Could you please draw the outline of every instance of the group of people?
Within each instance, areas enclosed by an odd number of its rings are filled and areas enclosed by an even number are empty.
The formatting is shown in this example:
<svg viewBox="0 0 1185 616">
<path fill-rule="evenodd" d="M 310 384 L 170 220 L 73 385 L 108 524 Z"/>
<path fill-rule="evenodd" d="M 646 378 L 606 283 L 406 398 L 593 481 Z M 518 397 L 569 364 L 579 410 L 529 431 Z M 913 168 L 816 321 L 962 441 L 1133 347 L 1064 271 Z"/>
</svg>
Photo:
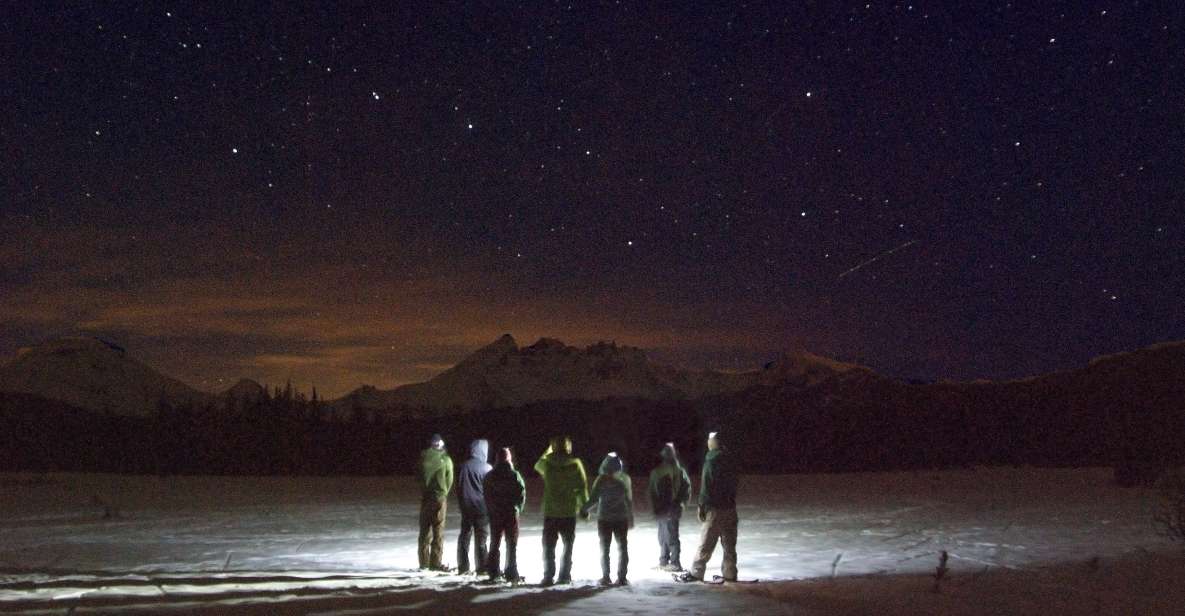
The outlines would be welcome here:
<svg viewBox="0 0 1185 616">
<path fill-rule="evenodd" d="M 468 458 L 456 472 L 441 435 L 434 435 L 420 457 L 419 480 L 422 492 L 419 538 L 419 563 L 420 569 L 450 571 L 443 563 L 443 534 L 448 495 L 455 484 L 462 522 L 457 547 L 457 573 L 470 573 L 470 544 L 474 545 L 473 571 L 492 580 L 522 581 L 517 565 L 518 523 L 527 499 L 523 476 L 515 467 L 511 448 L 500 448 L 495 466 L 488 463 L 489 441 L 480 438 L 471 444 Z M 587 520 L 595 509 L 601 550 L 602 585 L 628 585 L 628 532 L 635 525 L 632 481 L 618 452 L 608 452 L 590 489 L 583 463 L 573 453 L 571 438 L 554 436 L 533 469 L 543 478 L 543 586 L 570 583 L 577 517 Z M 657 525 L 660 552 L 658 568 L 674 573 L 682 572 L 680 581 L 702 581 L 718 541 L 723 545 L 722 578 L 727 581 L 737 580 L 736 540 L 738 520 L 736 510 L 737 472 L 731 457 L 724 453 L 718 432 L 709 433 L 698 499 L 698 517 L 701 524 L 701 542 L 690 571 L 682 570 L 679 521 L 691 495 L 691 483 L 672 443 L 667 443 L 659 453 L 660 462 L 650 473 L 647 493 Z M 610 547 L 615 541 L 618 549 L 616 579 L 610 577 Z M 556 546 L 562 540 L 564 550 L 557 572 Z M 501 546 L 504 540 L 506 556 L 503 568 Z"/>
</svg>

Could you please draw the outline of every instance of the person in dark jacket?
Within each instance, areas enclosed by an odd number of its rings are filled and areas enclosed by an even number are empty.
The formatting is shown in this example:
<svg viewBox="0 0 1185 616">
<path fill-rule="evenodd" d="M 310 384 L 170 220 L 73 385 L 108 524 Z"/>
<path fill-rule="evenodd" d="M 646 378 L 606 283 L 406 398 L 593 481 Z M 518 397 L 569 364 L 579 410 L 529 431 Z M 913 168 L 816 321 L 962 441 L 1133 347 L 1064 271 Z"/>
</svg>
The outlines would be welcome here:
<svg viewBox="0 0 1185 616">
<path fill-rule="evenodd" d="M 470 568 L 469 552 L 470 538 L 474 537 L 475 565 L 477 575 L 484 575 L 487 557 L 487 545 L 489 530 L 489 520 L 484 497 L 483 479 L 491 469 L 488 459 L 488 440 L 479 439 L 471 442 L 469 459 L 462 464 L 457 474 L 457 492 L 461 518 L 461 525 L 457 549 L 457 566 L 459 575 L 468 573 Z"/>
<path fill-rule="evenodd" d="M 665 571 L 677 572 L 682 570 L 680 557 L 681 547 L 679 532 L 679 526 L 684 507 L 690 498 L 690 481 L 687 473 L 680 463 L 673 443 L 666 443 L 660 452 L 661 462 L 649 475 L 648 493 L 656 521 L 660 551 L 659 568 Z"/>
<path fill-rule="evenodd" d="M 418 548 L 419 564 L 420 569 L 443 570 L 447 569 L 442 562 L 443 542 L 443 534 L 447 505 L 447 495 L 452 490 L 454 465 L 445 449 L 443 440 L 439 434 L 434 434 L 429 441 L 429 447 L 421 452 L 418 478 L 421 490 L 421 501 Z"/>
<path fill-rule="evenodd" d="M 736 507 L 737 475 L 734 462 L 722 447 L 719 433 L 711 432 L 708 439 L 708 449 L 703 466 L 699 497 L 698 517 L 701 522 L 701 536 L 699 548 L 688 579 L 703 581 L 707 565 L 719 540 L 723 548 L 722 574 L 725 581 L 734 581 L 738 578 L 736 545 L 738 522 Z"/>
<path fill-rule="evenodd" d="M 489 516 L 491 535 L 490 549 L 485 568 L 492 581 L 497 580 L 503 573 L 506 580 L 516 584 L 522 579 L 518 572 L 516 551 L 519 532 L 519 517 L 525 505 L 526 499 L 525 483 L 522 476 L 513 466 L 513 456 L 510 448 L 502 448 L 499 453 L 498 462 L 485 477 L 483 482 L 485 503 Z M 500 569 L 500 545 L 504 535 L 506 546 L 506 565 L 504 571 Z"/>
<path fill-rule="evenodd" d="M 627 585 L 628 559 L 628 530 L 634 526 L 632 487 L 631 479 L 624 471 L 624 462 L 615 452 L 610 452 L 604 459 L 599 469 L 599 473 L 592 486 L 589 499 L 581 509 L 581 517 L 587 519 L 591 508 L 597 507 L 597 522 L 601 551 L 602 585 L 606 586 L 611 584 L 610 573 L 610 545 L 612 540 L 616 540 L 618 549 L 617 585 Z"/>
<path fill-rule="evenodd" d="M 571 439 L 564 437 L 554 437 L 543 455 L 536 463 L 534 467 L 544 480 L 543 510 L 544 520 L 542 537 L 544 557 L 544 576 L 541 585 L 550 586 L 555 580 L 564 585 L 571 582 L 572 551 L 575 535 L 575 523 L 577 514 L 588 499 L 587 479 L 584 467 L 580 459 L 573 456 Z M 559 571 L 559 577 L 555 579 L 555 546 L 559 538 L 563 538 L 564 552 Z"/>
</svg>

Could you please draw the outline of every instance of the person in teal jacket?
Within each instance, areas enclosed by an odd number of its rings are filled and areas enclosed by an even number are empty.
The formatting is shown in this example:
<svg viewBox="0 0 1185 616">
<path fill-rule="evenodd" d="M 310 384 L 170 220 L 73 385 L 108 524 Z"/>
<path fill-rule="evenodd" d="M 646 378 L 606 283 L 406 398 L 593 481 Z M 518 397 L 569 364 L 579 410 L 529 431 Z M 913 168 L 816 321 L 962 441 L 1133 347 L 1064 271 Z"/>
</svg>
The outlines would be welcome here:
<svg viewBox="0 0 1185 616">
<path fill-rule="evenodd" d="M 418 556 L 420 569 L 445 570 L 448 568 L 442 563 L 443 545 L 443 534 L 447 505 L 447 497 L 452 488 L 454 472 L 453 462 L 444 447 L 444 442 L 439 434 L 434 434 L 429 441 L 429 447 L 421 452 L 418 477 L 421 490 L 421 504 L 419 522 Z"/>
<path fill-rule="evenodd" d="M 587 519 L 590 509 L 596 506 L 598 533 L 600 541 L 602 577 L 600 583 L 604 586 L 610 585 L 610 545 L 612 540 L 616 540 L 618 549 L 617 585 L 627 585 L 628 559 L 628 531 L 634 524 L 632 489 L 631 478 L 624 471 L 624 463 L 617 453 L 611 451 L 604 459 L 599 469 L 599 473 L 592 486 L 590 498 L 581 509 L 581 517 Z"/>
<path fill-rule="evenodd" d="M 571 582 L 572 551 L 575 535 L 575 523 L 577 514 L 588 499 L 587 478 L 583 463 L 572 455 L 572 443 L 568 437 L 553 437 L 547 449 L 534 467 L 544 480 L 543 510 L 544 520 L 543 530 L 544 574 L 542 585 L 549 586 L 556 582 L 563 584 Z M 557 540 L 562 537 L 565 546 L 558 577 L 556 579 L 555 549 Z"/>
</svg>

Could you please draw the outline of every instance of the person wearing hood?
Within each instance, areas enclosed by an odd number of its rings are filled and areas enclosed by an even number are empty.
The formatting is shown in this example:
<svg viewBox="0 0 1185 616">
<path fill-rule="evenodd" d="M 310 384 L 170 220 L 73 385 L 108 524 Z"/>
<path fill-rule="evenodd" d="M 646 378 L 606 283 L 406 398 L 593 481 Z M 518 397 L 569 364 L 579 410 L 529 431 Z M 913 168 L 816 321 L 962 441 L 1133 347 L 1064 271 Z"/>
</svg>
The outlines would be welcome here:
<svg viewBox="0 0 1185 616">
<path fill-rule="evenodd" d="M 704 461 L 700 488 L 698 517 L 701 522 L 701 536 L 700 543 L 692 569 L 683 579 L 700 581 L 704 579 L 707 563 L 711 558 L 718 540 L 723 546 L 722 572 L 724 581 L 736 581 L 738 572 L 736 546 L 738 522 L 736 507 L 737 479 L 736 467 L 731 456 L 723 449 L 719 432 L 711 432 L 708 439 L 708 450 Z"/>
<path fill-rule="evenodd" d="M 468 573 L 470 568 L 469 552 L 470 538 L 474 537 L 475 567 L 478 576 L 486 574 L 487 546 L 489 530 L 489 519 L 484 497 L 483 479 L 491 471 L 491 466 L 488 462 L 488 441 L 484 439 L 476 439 L 470 444 L 470 458 L 462 464 L 457 474 L 457 495 L 461 518 L 461 525 L 457 549 L 457 567 L 459 575 Z"/>
<path fill-rule="evenodd" d="M 587 476 L 582 462 L 572 454 L 572 443 L 568 437 L 553 437 L 547 449 L 533 467 L 542 476 L 544 483 L 543 508 L 544 523 L 542 537 L 544 557 L 544 574 L 542 585 L 549 586 L 557 581 L 562 584 L 571 582 L 572 551 L 575 535 L 575 524 L 577 514 L 588 499 Z M 562 537 L 564 545 L 564 554 L 560 565 L 558 578 L 556 578 L 555 551 L 557 540 Z"/>
<path fill-rule="evenodd" d="M 525 505 L 526 499 L 525 483 L 522 476 L 513 466 L 513 456 L 510 448 L 501 448 L 498 457 L 498 462 L 489 473 L 485 475 L 483 482 L 484 497 L 489 517 L 491 534 L 490 549 L 485 567 L 491 581 L 496 581 L 503 573 L 506 580 L 517 584 L 521 579 L 517 567 L 517 542 L 519 534 L 519 517 Z M 504 535 L 506 544 L 506 565 L 504 570 L 500 570 L 500 545 Z"/>
<path fill-rule="evenodd" d="M 454 469 L 452 460 L 445 449 L 443 440 L 439 434 L 434 434 L 429 441 L 429 447 L 421 452 L 418 478 L 422 496 L 421 500 L 418 554 L 420 569 L 447 570 L 442 562 L 443 546 L 443 534 L 447 505 L 447 497 L 452 488 Z"/>
<path fill-rule="evenodd" d="M 618 547 L 617 585 L 628 585 L 627 577 L 628 565 L 628 530 L 634 526 L 632 487 L 631 479 L 624 471 L 624 464 L 617 452 L 610 452 L 601 463 L 598 475 L 593 484 L 589 499 L 581 509 L 581 518 L 588 519 L 589 510 L 596 506 L 598 534 L 600 539 L 602 576 L 600 583 L 605 586 L 610 585 L 610 542 L 615 540 Z"/>
<path fill-rule="evenodd" d="M 660 548 L 659 569 L 666 571 L 678 572 L 682 570 L 680 557 L 681 547 L 679 533 L 679 525 L 685 504 L 689 501 L 691 485 L 688 474 L 680 462 L 673 443 L 666 443 L 660 452 L 661 463 L 649 474 L 648 493 L 656 523 Z"/>
</svg>

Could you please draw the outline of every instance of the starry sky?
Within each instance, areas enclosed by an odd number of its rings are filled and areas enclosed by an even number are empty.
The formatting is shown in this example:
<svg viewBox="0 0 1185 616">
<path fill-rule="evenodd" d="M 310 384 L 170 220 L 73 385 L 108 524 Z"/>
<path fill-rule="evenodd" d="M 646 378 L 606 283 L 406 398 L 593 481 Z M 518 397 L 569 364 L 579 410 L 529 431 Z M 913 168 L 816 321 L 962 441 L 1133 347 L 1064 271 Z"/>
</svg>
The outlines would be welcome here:
<svg viewBox="0 0 1185 616">
<path fill-rule="evenodd" d="M 655 359 L 696 368 L 750 369 L 792 348 L 861 363 L 890 376 L 929 379 L 1009 378 L 1080 366 L 1091 357 L 1185 337 L 1185 6 L 1178 2 L 838 2 L 796 3 L 374 3 L 16 3 L 0 14 L 0 138 L 5 158 L 0 170 L 0 355 L 56 336 L 92 333 L 126 346 L 134 356 L 198 388 L 219 391 L 243 376 L 341 395 L 363 382 L 383 387 L 426 379 L 506 331 L 525 345 L 544 335 L 580 345 L 606 340 L 643 347 Z"/>
</svg>

